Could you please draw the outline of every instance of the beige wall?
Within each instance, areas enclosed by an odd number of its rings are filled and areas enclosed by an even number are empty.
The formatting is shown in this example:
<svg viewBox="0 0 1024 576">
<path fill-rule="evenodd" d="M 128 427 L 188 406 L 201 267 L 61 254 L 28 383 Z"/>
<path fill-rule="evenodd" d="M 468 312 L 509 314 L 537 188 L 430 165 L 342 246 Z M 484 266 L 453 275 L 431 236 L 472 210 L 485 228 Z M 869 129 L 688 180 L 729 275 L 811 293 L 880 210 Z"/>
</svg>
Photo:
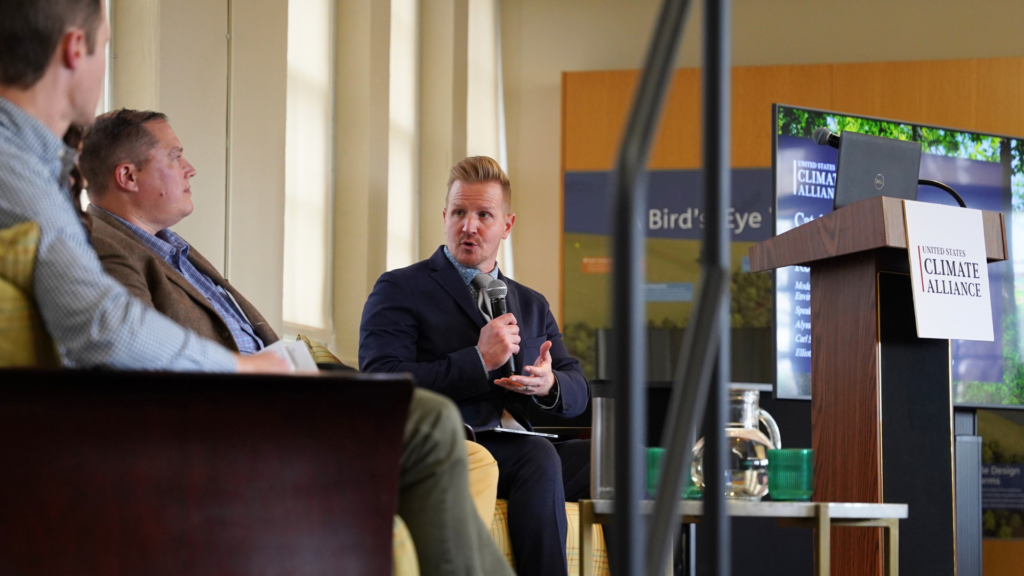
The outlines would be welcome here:
<svg viewBox="0 0 1024 576">
<path fill-rule="evenodd" d="M 227 0 L 160 0 L 158 109 L 168 115 L 172 126 L 183 144 L 186 157 L 195 166 L 197 174 L 192 182 L 194 213 L 173 228 L 177 231 L 223 272 L 225 253 L 225 187 L 226 145 L 225 124 L 227 101 Z M 118 0 L 115 9 L 128 1 Z M 115 101 L 119 95 L 115 88 Z"/>
<path fill-rule="evenodd" d="M 223 271 L 225 251 L 225 127 L 227 100 L 227 0 L 114 0 L 111 17 L 113 34 L 112 47 L 113 108 L 155 109 L 168 114 L 172 126 L 184 146 L 186 156 L 196 168 L 197 174 L 192 183 L 195 213 L 173 228 Z"/>
<path fill-rule="evenodd" d="M 120 0 L 109 5 L 112 35 L 111 39 L 112 59 L 109 63 L 112 78 L 113 108 L 152 109 L 157 107 L 159 86 L 160 10 L 159 0 Z"/>
<path fill-rule="evenodd" d="M 285 147 L 288 13 L 286 0 L 232 0 L 230 69 L 228 185 L 225 276 L 257 307 L 279 334 L 283 333 L 282 310 L 285 178 Z"/>
<path fill-rule="evenodd" d="M 561 216 L 560 75 L 564 71 L 640 68 L 659 2 L 650 0 L 516 0 L 502 2 L 505 89 L 510 173 L 517 197 L 516 254 L 517 279 L 547 295 L 558 317 L 561 306 L 560 288 Z M 733 0 L 733 62 L 741 66 L 793 64 L 919 60 L 1024 56 L 1019 24 L 1024 21 L 1024 2 L 1013 0 L 884 1 L 840 2 L 836 0 Z M 700 2 L 696 3 L 690 15 L 678 66 L 699 66 Z"/>
</svg>

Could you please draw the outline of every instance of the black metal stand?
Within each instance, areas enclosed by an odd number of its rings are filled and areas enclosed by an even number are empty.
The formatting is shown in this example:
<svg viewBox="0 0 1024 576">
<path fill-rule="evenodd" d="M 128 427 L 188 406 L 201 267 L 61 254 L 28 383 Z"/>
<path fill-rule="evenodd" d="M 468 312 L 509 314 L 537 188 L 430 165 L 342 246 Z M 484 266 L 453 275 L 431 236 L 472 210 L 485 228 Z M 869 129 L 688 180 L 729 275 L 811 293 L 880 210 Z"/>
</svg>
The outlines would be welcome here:
<svg viewBox="0 0 1024 576">
<path fill-rule="evenodd" d="M 645 213 L 647 205 L 646 166 L 689 8 L 689 0 L 664 0 L 617 158 L 612 194 L 613 232 L 613 324 L 615 333 L 611 373 L 618 388 L 616 407 L 614 536 L 610 549 L 611 572 L 617 575 L 664 574 L 678 532 L 677 509 L 684 471 L 689 467 L 690 452 L 705 404 L 712 429 L 721 433 L 708 435 L 705 452 L 707 470 L 725 470 L 725 427 L 730 356 L 729 312 L 730 242 L 726 220 L 730 203 L 730 4 L 728 0 L 706 0 L 704 36 L 704 182 L 706 217 L 701 289 L 685 338 L 666 428 L 666 457 L 649 538 L 639 509 L 643 495 L 643 452 L 646 399 L 645 317 L 644 284 Z M 725 510 L 723 474 L 708 474 L 706 491 L 700 567 L 701 574 L 729 575 L 729 523 Z M 646 558 L 640 553 L 647 541 Z"/>
<path fill-rule="evenodd" d="M 725 475 L 728 459 L 724 432 L 728 419 L 728 392 L 731 356 L 729 333 L 730 321 L 729 277 L 731 272 L 729 231 L 726 220 L 731 202 L 730 140 L 731 76 L 730 26 L 731 18 L 730 2 L 709 0 L 705 2 L 703 101 L 704 129 L 704 177 L 705 213 L 709 222 L 714 222 L 715 226 L 706 228 L 704 243 L 703 269 L 720 273 L 725 281 L 723 296 L 718 303 L 719 345 L 715 373 L 712 379 L 707 411 L 710 432 L 706 437 L 705 457 L 704 522 L 697 528 L 703 554 L 698 552 L 698 573 L 707 576 L 725 576 L 731 574 L 730 520 L 725 507 Z"/>
<path fill-rule="evenodd" d="M 643 549 L 645 537 L 640 507 L 644 489 L 644 461 L 643 452 L 646 404 L 646 305 L 644 299 L 644 281 L 645 229 L 642 225 L 647 204 L 646 165 L 673 70 L 689 4 L 689 0 L 665 0 L 662 6 L 617 158 L 612 194 L 613 234 L 613 325 L 615 334 L 612 358 L 613 379 L 617 386 L 615 417 L 617 433 L 614 449 L 616 455 L 614 535 L 610 552 L 611 573 L 622 575 L 639 575 L 644 573 Z"/>
</svg>

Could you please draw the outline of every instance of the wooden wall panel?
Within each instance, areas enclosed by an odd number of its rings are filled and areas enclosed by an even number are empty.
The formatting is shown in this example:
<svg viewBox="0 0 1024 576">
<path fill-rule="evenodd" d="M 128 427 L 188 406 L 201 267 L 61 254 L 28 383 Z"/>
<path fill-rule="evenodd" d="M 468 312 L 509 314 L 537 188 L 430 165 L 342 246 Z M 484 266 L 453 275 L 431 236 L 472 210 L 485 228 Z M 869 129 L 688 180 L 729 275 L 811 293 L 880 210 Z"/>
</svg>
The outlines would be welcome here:
<svg viewBox="0 0 1024 576">
<path fill-rule="evenodd" d="M 1022 558 L 1024 558 L 1024 541 L 1018 540 L 999 540 L 986 538 L 983 542 L 983 572 L 985 576 L 1020 576 Z"/>
<path fill-rule="evenodd" d="M 632 95 L 640 72 L 634 70 L 567 73 L 563 73 L 563 166 L 565 171 L 598 170 L 608 170 L 612 166 L 632 100 Z"/>
<path fill-rule="evenodd" d="M 732 115 L 732 161 L 734 168 L 771 166 L 771 103 L 779 103 L 1000 134 L 1024 136 L 1024 58 L 819 65 L 740 67 L 733 68 Z M 574 72 L 563 74 L 563 169 L 567 171 L 611 169 L 639 75 L 637 70 L 620 71 Z M 677 69 L 649 166 L 655 169 L 697 169 L 701 164 L 700 69 Z"/>
<path fill-rule="evenodd" d="M 834 65 L 832 109 L 846 113 L 887 118 L 966 129 L 975 127 L 976 78 L 977 60 L 959 60 L 955 61 L 940 61 L 850 64 Z"/>
<path fill-rule="evenodd" d="M 984 132 L 1024 137 L 1024 58 L 977 60 L 977 74 L 976 123 L 974 129 Z"/>
<path fill-rule="evenodd" d="M 771 108 L 773 103 L 781 103 L 821 109 L 832 109 L 832 65 L 808 65 L 802 66 L 734 67 L 732 94 L 732 165 L 738 168 L 771 166 L 772 134 Z"/>
<path fill-rule="evenodd" d="M 639 76 L 638 70 L 565 73 L 563 91 L 563 153 L 564 169 L 569 171 L 608 170 L 612 168 Z M 700 166 L 700 69 L 681 69 L 676 71 L 665 105 L 665 109 L 651 155 L 650 166 L 655 169 L 670 168 L 695 168 Z"/>
<path fill-rule="evenodd" d="M 659 129 L 651 155 L 649 164 L 652 169 L 688 169 L 699 168 L 701 164 L 702 148 L 701 138 L 702 128 L 700 112 L 701 108 L 701 78 L 700 69 L 677 69 L 666 101 Z"/>
</svg>

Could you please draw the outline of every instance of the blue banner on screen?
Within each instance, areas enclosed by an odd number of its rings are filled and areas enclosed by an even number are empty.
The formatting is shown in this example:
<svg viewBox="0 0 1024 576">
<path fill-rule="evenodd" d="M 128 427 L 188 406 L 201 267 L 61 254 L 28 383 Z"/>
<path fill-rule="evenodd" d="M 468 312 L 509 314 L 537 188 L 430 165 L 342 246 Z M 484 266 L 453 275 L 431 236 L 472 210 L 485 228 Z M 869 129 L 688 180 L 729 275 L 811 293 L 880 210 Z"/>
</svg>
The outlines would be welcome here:
<svg viewBox="0 0 1024 576">
<path fill-rule="evenodd" d="M 838 150 L 816 144 L 809 136 L 816 126 L 825 126 L 836 132 L 846 129 L 883 136 L 920 140 L 924 149 L 919 178 L 935 180 L 950 185 L 961 195 L 969 208 L 1010 213 L 1012 196 L 1011 173 L 1020 169 L 1019 160 L 1011 161 L 1017 141 L 988 136 L 844 116 L 830 113 L 778 107 L 775 164 L 775 192 L 776 196 L 775 233 L 780 234 L 831 212 L 835 190 Z M 776 373 L 777 395 L 781 398 L 810 398 L 811 348 L 811 295 L 810 272 L 807 267 L 789 267 L 775 271 Z M 979 384 L 978 390 L 1004 385 L 1004 339 L 1017 335 L 1012 260 L 989 265 L 995 342 L 953 341 L 953 381 L 959 383 L 957 402 L 970 402 L 971 385 Z M 957 205 L 944 190 L 921 186 L 918 192 L 918 201 Z M 1012 238 L 1011 219 L 1007 217 L 1007 235 Z M 1014 340 L 1010 348 L 1020 348 Z"/>
<path fill-rule="evenodd" d="M 663 170 L 649 172 L 648 189 L 648 208 L 644 221 L 648 238 L 664 238 L 698 240 L 702 239 L 703 203 L 701 175 L 699 170 Z M 771 206 L 771 171 L 767 169 L 738 169 L 732 171 L 733 186 L 732 207 L 728 216 L 728 225 L 733 234 L 732 241 L 751 242 L 764 240 L 771 236 L 770 210 Z M 608 213 L 608 194 L 611 172 L 566 172 L 565 177 L 565 232 L 574 233 L 610 235 L 611 218 Z"/>
</svg>

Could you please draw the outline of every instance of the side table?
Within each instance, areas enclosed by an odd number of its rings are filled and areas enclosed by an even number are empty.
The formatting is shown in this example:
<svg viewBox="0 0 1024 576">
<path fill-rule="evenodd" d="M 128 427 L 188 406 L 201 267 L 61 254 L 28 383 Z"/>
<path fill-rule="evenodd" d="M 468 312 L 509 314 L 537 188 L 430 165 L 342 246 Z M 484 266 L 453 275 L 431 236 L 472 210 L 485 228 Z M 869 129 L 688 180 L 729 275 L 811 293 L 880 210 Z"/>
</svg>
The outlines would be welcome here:
<svg viewBox="0 0 1024 576">
<path fill-rule="evenodd" d="M 741 517 L 777 517 L 779 525 L 815 529 L 816 576 L 830 576 L 830 527 L 880 527 L 884 529 L 884 571 L 887 576 L 898 576 L 899 566 L 899 520 L 908 518 L 908 506 L 904 504 L 890 504 L 818 502 L 765 502 L 729 501 L 726 506 L 730 516 Z M 592 525 L 610 523 L 614 507 L 614 500 L 580 500 L 580 546 L 581 558 L 590 558 L 593 550 Z M 703 502 L 687 500 L 681 502 L 681 523 L 698 523 L 703 513 Z M 648 500 L 643 503 L 642 514 L 649 515 L 653 512 L 654 501 Z M 581 562 L 582 576 L 591 576 L 591 563 Z"/>
</svg>

